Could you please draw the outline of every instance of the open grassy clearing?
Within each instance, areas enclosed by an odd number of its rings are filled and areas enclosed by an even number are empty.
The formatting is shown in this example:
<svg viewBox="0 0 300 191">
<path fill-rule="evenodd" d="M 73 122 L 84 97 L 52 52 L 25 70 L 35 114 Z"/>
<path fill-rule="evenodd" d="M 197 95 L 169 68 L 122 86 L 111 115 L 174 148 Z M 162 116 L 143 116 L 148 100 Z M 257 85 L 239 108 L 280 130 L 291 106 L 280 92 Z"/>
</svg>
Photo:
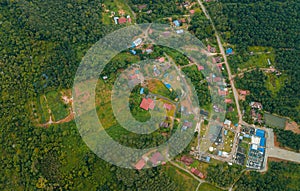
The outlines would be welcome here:
<svg viewBox="0 0 300 191">
<path fill-rule="evenodd" d="M 277 116 L 267 113 L 264 114 L 265 120 L 266 125 L 273 127 L 278 127 L 276 128 L 284 129 L 286 124 L 287 119 L 282 117 Z"/>
<path fill-rule="evenodd" d="M 218 188 L 208 183 L 202 183 L 199 188 L 198 191 L 222 191 L 223 189 Z"/>
<path fill-rule="evenodd" d="M 280 75 L 281 76 L 277 76 L 274 74 L 267 74 L 268 79 L 267 77 L 266 85 L 267 89 L 271 91 L 273 95 L 277 95 L 277 94 L 284 85 L 286 80 L 288 80 L 288 76 L 284 74 Z"/>
<path fill-rule="evenodd" d="M 68 105 L 65 104 L 62 99 L 62 95 L 60 92 L 56 91 L 49 91 L 51 92 L 47 92 L 45 96 L 46 96 L 49 108 L 51 109 L 53 119 L 52 117 L 53 122 L 54 121 L 57 121 L 62 119 L 68 116 L 69 112 L 68 109 Z"/>
<path fill-rule="evenodd" d="M 169 164 L 168 164 L 164 166 L 165 173 L 175 181 L 178 182 L 181 187 L 181 189 L 189 191 L 194 190 L 196 190 L 197 186 L 198 186 L 199 182 L 192 177 L 192 176 L 181 170 Z"/>
<path fill-rule="evenodd" d="M 147 81 L 148 85 L 147 86 L 150 92 L 154 94 L 160 95 L 171 99 L 171 91 L 166 87 L 164 83 L 159 80 L 153 79 Z"/>
<path fill-rule="evenodd" d="M 231 152 L 232 147 L 231 144 L 233 144 L 234 135 L 235 135 L 233 132 L 228 130 L 228 132 L 227 137 L 225 134 L 225 138 L 224 147 L 223 151 L 228 152 L 228 153 Z"/>
<path fill-rule="evenodd" d="M 132 19 L 132 23 L 136 22 L 135 21 L 134 17 L 130 8 L 126 3 L 126 2 L 118 0 L 110 1 L 112 0 L 106 0 L 102 3 L 104 4 L 106 9 L 110 11 L 109 12 L 105 12 L 105 9 L 102 13 L 102 20 L 103 24 L 114 24 L 113 17 L 110 17 L 111 13 L 111 11 L 115 12 L 117 14 L 114 16 L 120 16 L 118 12 L 120 11 L 118 10 L 123 10 L 125 11 L 125 15 L 124 16 L 130 15 L 131 19 Z"/>
</svg>

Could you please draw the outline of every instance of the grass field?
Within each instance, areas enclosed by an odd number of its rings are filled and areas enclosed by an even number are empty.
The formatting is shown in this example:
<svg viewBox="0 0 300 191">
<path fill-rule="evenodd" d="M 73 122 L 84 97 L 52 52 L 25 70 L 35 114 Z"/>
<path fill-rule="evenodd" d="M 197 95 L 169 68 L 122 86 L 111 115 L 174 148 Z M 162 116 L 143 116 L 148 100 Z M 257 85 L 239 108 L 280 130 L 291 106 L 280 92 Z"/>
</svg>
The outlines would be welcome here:
<svg viewBox="0 0 300 191">
<path fill-rule="evenodd" d="M 181 188 L 177 188 L 180 190 L 185 190 L 187 191 L 196 190 L 197 187 L 199 182 L 192 177 L 192 176 L 181 170 L 169 164 L 168 164 L 164 166 L 164 171 L 165 169 L 166 174 L 179 184 Z"/>
<path fill-rule="evenodd" d="M 198 191 L 222 191 L 223 189 L 218 188 L 208 183 L 202 183 L 199 188 Z"/>
<path fill-rule="evenodd" d="M 39 117 L 40 124 L 41 123 L 45 123 L 49 120 L 50 116 L 47 105 L 48 104 L 45 98 L 46 97 L 42 95 L 39 99 L 37 105 L 37 114 Z"/>
<path fill-rule="evenodd" d="M 234 133 L 233 132 L 228 130 L 228 133 L 226 137 L 225 135 L 224 150 L 226 152 L 230 152 L 232 148 L 230 145 L 233 143 L 234 135 Z"/>
<path fill-rule="evenodd" d="M 255 47 L 250 47 L 248 48 L 249 52 L 253 52 L 253 55 L 250 55 L 250 56 L 249 60 L 244 63 L 241 63 L 239 66 L 240 69 L 249 68 L 251 67 L 256 68 L 254 67 L 264 68 L 269 67 L 268 60 L 269 58 L 270 60 L 272 65 L 274 64 L 275 60 L 275 54 L 273 49 L 268 47 L 253 46 Z"/>
<path fill-rule="evenodd" d="M 68 106 L 64 103 L 61 97 L 62 96 L 60 92 L 54 91 L 49 91 L 51 92 L 47 92 L 45 96 L 46 96 L 49 108 L 51 109 L 53 119 L 51 120 L 56 121 L 57 121 L 62 119 L 68 116 L 69 112 L 68 110 Z"/>
<path fill-rule="evenodd" d="M 284 129 L 286 124 L 287 119 L 277 116 L 267 113 L 265 113 L 264 116 L 265 117 L 265 121 L 266 125 L 273 127 L 278 127 L 276 128 Z"/>
<path fill-rule="evenodd" d="M 164 83 L 159 80 L 153 79 L 149 80 L 148 81 L 148 87 L 150 92 L 154 94 L 160 95 L 171 99 L 171 94 L 170 90 L 166 87 Z"/>
<path fill-rule="evenodd" d="M 274 94 L 272 95 L 276 95 L 279 90 L 280 90 L 282 86 L 283 87 L 285 83 L 284 83 L 288 78 L 288 76 L 284 75 L 285 74 L 279 76 L 279 77 L 274 74 L 267 74 L 268 77 L 266 82 L 266 86 L 268 89 L 269 90 Z"/>
</svg>

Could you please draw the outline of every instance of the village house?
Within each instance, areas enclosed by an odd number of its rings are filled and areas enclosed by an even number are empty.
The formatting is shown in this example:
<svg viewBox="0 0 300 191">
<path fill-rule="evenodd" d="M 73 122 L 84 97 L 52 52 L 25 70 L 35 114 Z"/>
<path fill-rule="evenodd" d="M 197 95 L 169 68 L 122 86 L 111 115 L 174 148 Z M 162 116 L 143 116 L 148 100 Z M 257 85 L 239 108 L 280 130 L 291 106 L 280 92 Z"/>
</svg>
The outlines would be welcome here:
<svg viewBox="0 0 300 191">
<path fill-rule="evenodd" d="M 194 162 L 194 159 L 186 156 L 182 156 L 180 160 L 186 165 L 189 166 Z"/>
<path fill-rule="evenodd" d="M 146 164 L 145 160 L 143 159 L 139 160 L 136 164 L 135 167 L 137 170 L 141 170 Z"/>
<path fill-rule="evenodd" d="M 250 105 L 253 109 L 254 108 L 261 110 L 262 108 L 262 104 L 258 102 L 251 102 Z"/>
<path fill-rule="evenodd" d="M 157 152 L 154 154 L 153 155 L 150 159 L 150 162 L 154 165 L 152 166 L 156 166 L 164 160 L 164 159 L 160 152 Z"/>
<path fill-rule="evenodd" d="M 194 168 L 192 168 L 191 171 L 192 173 L 202 179 L 204 179 L 205 178 L 203 174 L 204 173 L 201 173 L 198 169 Z"/>
<path fill-rule="evenodd" d="M 140 103 L 140 108 L 141 108 L 148 111 L 149 109 L 153 110 L 155 106 L 155 105 L 154 101 L 150 98 L 143 98 L 141 104 Z"/>
</svg>

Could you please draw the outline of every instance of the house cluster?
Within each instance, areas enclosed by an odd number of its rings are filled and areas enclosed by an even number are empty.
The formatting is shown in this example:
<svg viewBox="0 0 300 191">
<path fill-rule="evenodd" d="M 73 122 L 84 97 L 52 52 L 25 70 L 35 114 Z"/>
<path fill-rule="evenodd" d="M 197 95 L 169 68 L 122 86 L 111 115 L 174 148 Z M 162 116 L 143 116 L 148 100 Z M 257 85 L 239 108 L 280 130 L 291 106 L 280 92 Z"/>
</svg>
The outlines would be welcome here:
<svg viewBox="0 0 300 191">
<path fill-rule="evenodd" d="M 185 165 L 189 167 L 194 161 L 194 159 L 190 157 L 184 156 L 182 156 L 180 160 L 181 162 L 185 164 Z M 201 172 L 196 168 L 192 167 L 190 171 L 195 175 L 202 179 L 206 178 L 205 177 L 203 173 Z"/>
<path fill-rule="evenodd" d="M 141 159 L 134 165 L 135 169 L 139 170 L 143 169 L 146 165 L 152 166 L 154 167 L 160 164 L 164 165 L 165 163 L 165 159 L 163 155 L 159 152 L 157 152 L 159 151 L 155 152 L 149 159 L 148 156 L 143 156 L 142 159 Z"/>
<path fill-rule="evenodd" d="M 211 53 L 216 53 L 216 48 L 210 45 L 207 45 L 207 51 Z"/>
<path fill-rule="evenodd" d="M 252 102 L 249 104 L 251 108 L 250 113 L 251 116 L 254 121 L 254 122 L 263 123 L 262 115 L 260 111 L 263 108 L 261 103 L 257 102 Z"/>
</svg>

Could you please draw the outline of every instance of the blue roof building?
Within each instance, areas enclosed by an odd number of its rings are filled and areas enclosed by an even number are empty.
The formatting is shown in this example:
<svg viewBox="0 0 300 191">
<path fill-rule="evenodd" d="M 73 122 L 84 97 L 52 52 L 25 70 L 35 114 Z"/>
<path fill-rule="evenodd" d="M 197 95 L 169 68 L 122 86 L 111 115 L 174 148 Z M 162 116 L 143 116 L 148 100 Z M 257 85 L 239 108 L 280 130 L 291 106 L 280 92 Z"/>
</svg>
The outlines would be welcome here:
<svg viewBox="0 0 300 191">
<path fill-rule="evenodd" d="M 176 20 L 174 21 L 173 22 L 176 27 L 178 27 L 180 26 L 180 24 L 178 20 Z"/>
<path fill-rule="evenodd" d="M 210 162 L 210 158 L 211 159 L 208 155 L 206 158 L 206 162 Z"/>
<path fill-rule="evenodd" d="M 256 129 L 256 136 L 261 137 L 261 138 L 265 137 L 265 131 L 260 129 Z"/>
<path fill-rule="evenodd" d="M 265 152 L 265 148 L 258 148 L 259 151 L 263 153 Z"/>
<path fill-rule="evenodd" d="M 227 48 L 226 50 L 226 54 L 233 54 L 233 49 L 231 48 Z"/>
<path fill-rule="evenodd" d="M 261 147 L 265 147 L 265 143 L 266 141 L 264 137 L 263 136 L 260 140 L 260 145 Z"/>
<path fill-rule="evenodd" d="M 226 136 L 228 134 L 228 130 L 224 130 L 224 135 Z"/>
<path fill-rule="evenodd" d="M 164 83 L 167 88 L 170 89 L 171 89 L 171 85 L 167 83 Z"/>
<path fill-rule="evenodd" d="M 136 51 L 134 50 L 130 50 L 130 52 L 134 55 L 136 55 Z"/>
<path fill-rule="evenodd" d="M 141 88 L 140 90 L 140 94 L 144 94 L 144 88 Z"/>
</svg>

